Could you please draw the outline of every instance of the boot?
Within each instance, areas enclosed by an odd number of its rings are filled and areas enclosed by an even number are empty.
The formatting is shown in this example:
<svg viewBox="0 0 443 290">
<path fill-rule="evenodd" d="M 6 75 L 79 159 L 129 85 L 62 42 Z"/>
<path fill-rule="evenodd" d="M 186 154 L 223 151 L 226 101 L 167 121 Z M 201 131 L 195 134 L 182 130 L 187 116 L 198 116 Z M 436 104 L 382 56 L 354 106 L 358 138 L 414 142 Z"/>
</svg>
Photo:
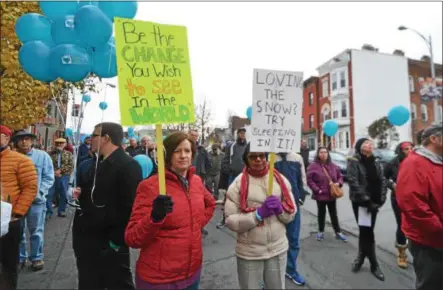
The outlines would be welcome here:
<svg viewBox="0 0 443 290">
<path fill-rule="evenodd" d="M 371 272 L 375 277 L 381 281 L 385 281 L 385 277 L 379 266 L 379 264 L 376 257 L 375 244 L 376 243 L 372 244 L 371 251 L 369 255 L 370 264 L 370 268 Z"/>
<path fill-rule="evenodd" d="M 355 272 L 359 272 L 363 264 L 365 259 L 365 255 L 363 249 L 362 251 L 362 247 L 359 247 L 358 255 L 357 256 L 355 260 L 353 261 L 352 266 L 352 272 L 357 273 Z"/>
<path fill-rule="evenodd" d="M 408 266 L 408 264 L 406 252 L 406 245 L 399 245 L 397 244 L 396 246 L 398 251 L 397 260 L 397 264 L 399 268 L 406 269 Z"/>
</svg>

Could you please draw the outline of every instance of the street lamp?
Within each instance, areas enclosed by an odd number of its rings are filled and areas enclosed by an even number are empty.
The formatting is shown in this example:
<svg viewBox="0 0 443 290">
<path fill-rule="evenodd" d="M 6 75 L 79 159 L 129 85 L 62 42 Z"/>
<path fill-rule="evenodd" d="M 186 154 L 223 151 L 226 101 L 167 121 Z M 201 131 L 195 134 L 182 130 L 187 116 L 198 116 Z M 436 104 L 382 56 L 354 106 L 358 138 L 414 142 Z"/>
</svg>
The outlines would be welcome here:
<svg viewBox="0 0 443 290">
<path fill-rule="evenodd" d="M 433 56 L 432 39 L 430 34 L 428 38 L 427 38 L 421 33 L 414 29 L 406 27 L 407 26 L 399 26 L 397 30 L 402 31 L 409 30 L 415 33 L 422 38 L 425 42 L 429 50 L 430 57 L 431 77 L 434 82 L 436 81 L 435 64 L 434 66 Z M 437 124 L 438 122 L 437 117 L 439 114 L 438 99 L 434 97 L 433 101 L 434 111 L 434 123 Z"/>
</svg>

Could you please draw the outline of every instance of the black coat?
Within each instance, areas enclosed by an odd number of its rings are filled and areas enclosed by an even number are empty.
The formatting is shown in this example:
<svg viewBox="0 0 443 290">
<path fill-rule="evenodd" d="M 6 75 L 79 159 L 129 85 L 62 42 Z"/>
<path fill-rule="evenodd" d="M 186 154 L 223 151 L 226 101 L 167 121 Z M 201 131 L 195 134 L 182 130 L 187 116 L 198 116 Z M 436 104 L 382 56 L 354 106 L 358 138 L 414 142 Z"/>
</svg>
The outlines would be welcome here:
<svg viewBox="0 0 443 290">
<path fill-rule="evenodd" d="M 351 201 L 358 204 L 362 206 L 368 206 L 371 201 L 371 195 L 368 189 L 368 180 L 366 170 L 361 160 L 361 156 L 357 154 L 352 157 L 348 158 L 347 171 L 347 179 L 349 187 L 349 193 Z M 386 179 L 383 172 L 383 168 L 381 164 L 375 160 L 377 175 L 380 180 L 380 192 L 381 202 L 380 207 L 384 204 L 386 200 L 387 188 Z"/>
<path fill-rule="evenodd" d="M 79 200 L 81 208 L 81 214 L 76 214 L 74 221 L 74 230 L 79 229 L 91 236 L 97 236 L 98 239 L 110 241 L 116 245 L 121 246 L 125 245 L 124 235 L 126 227 L 130 217 L 135 196 L 138 185 L 142 179 L 142 170 L 136 161 L 125 153 L 123 149 L 119 148 L 104 160 L 99 160 L 96 177 L 95 188 L 92 195 L 91 193 L 93 185 L 95 165 L 95 158 L 87 161 L 81 164 L 80 169 L 77 175 L 77 184 L 82 190 Z"/>
</svg>

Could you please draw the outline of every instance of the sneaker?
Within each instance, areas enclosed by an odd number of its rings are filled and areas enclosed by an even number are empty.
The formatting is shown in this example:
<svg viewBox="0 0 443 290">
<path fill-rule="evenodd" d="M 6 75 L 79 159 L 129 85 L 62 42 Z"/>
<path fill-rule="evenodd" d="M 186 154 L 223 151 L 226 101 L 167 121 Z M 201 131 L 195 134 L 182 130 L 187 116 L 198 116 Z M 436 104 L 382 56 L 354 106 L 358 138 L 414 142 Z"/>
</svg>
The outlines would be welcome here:
<svg viewBox="0 0 443 290">
<path fill-rule="evenodd" d="M 322 232 L 318 232 L 316 236 L 317 241 L 321 241 L 324 240 L 324 233 Z"/>
<path fill-rule="evenodd" d="M 223 229 L 226 225 L 224 220 L 221 220 L 216 226 L 217 229 Z"/>
<path fill-rule="evenodd" d="M 58 212 L 58 217 L 66 217 L 66 213 L 64 211 L 59 213 Z"/>
<path fill-rule="evenodd" d="M 36 272 L 37 271 L 39 271 L 43 269 L 44 267 L 44 262 L 41 260 L 37 261 L 33 261 L 31 266 L 32 270 Z"/>
<path fill-rule="evenodd" d="M 287 273 L 284 275 L 294 283 L 299 286 L 302 286 L 306 283 L 302 275 L 301 275 L 297 272 L 295 272 L 295 273 L 291 275 L 291 274 Z"/>
<path fill-rule="evenodd" d="M 341 233 L 336 233 L 336 238 L 340 240 L 341 240 L 341 241 L 346 243 L 347 241 L 347 239 L 345 235 L 344 235 L 340 232 Z"/>
<path fill-rule="evenodd" d="M 207 230 L 203 228 L 201 231 L 202 235 L 203 237 L 204 235 L 204 237 L 208 235 L 208 231 Z"/>
<path fill-rule="evenodd" d="M 28 267 L 29 265 L 29 261 L 27 260 L 23 260 L 25 261 L 20 262 L 18 266 L 19 271 L 21 271 Z"/>
</svg>

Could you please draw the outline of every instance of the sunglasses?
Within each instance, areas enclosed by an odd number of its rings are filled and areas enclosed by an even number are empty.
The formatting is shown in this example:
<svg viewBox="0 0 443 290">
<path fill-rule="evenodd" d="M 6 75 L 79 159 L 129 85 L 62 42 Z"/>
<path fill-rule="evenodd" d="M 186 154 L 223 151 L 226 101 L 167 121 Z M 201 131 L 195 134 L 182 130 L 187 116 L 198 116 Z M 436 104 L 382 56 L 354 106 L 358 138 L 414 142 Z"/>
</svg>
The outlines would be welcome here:
<svg viewBox="0 0 443 290">
<path fill-rule="evenodd" d="M 265 159 L 266 159 L 266 154 L 262 153 L 253 153 L 248 155 L 248 159 L 252 161 L 256 160 L 257 158 L 262 160 Z"/>
</svg>

